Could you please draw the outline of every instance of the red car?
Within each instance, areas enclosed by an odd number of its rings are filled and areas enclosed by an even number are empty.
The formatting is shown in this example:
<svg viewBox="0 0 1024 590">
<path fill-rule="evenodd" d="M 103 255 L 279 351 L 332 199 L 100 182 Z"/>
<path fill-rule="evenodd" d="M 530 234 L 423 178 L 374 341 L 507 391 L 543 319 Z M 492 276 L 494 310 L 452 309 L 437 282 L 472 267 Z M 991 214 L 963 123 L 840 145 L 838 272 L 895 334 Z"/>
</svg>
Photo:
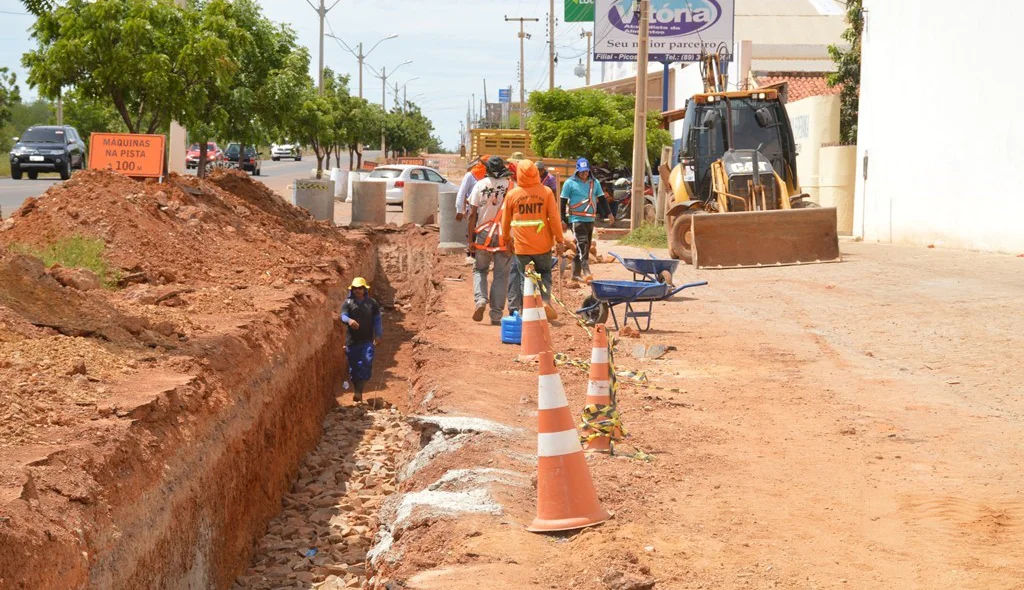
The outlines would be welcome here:
<svg viewBox="0 0 1024 590">
<path fill-rule="evenodd" d="M 190 169 L 197 168 L 200 154 L 200 145 L 194 142 L 189 148 L 186 154 L 186 168 Z M 224 155 L 222 151 L 215 142 L 207 142 L 207 162 L 216 162 L 224 159 Z"/>
</svg>

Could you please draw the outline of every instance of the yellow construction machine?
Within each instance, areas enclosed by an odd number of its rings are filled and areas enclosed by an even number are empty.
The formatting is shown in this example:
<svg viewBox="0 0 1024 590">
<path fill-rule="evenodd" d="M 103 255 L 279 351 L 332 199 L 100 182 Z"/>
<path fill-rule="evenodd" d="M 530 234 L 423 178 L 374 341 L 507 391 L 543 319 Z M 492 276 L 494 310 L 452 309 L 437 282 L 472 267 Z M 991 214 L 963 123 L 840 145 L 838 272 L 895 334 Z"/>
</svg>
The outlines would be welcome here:
<svg viewBox="0 0 1024 590">
<path fill-rule="evenodd" d="M 730 268 L 840 261 L 835 208 L 821 208 L 799 191 L 795 143 L 785 107 L 773 88 L 736 92 L 708 92 L 693 96 L 679 114 L 683 121 L 679 163 L 672 171 L 669 179 L 674 198 L 665 216 L 671 255 L 701 268 Z"/>
</svg>

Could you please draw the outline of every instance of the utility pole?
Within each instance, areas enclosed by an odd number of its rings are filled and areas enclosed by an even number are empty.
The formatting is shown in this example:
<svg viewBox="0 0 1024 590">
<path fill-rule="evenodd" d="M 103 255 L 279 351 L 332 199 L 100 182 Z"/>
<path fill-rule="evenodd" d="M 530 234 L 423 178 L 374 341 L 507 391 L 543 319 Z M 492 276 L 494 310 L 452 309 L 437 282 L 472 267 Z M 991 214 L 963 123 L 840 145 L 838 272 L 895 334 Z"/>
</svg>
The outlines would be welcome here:
<svg viewBox="0 0 1024 590">
<path fill-rule="evenodd" d="M 550 0 L 549 19 L 549 90 L 554 89 L 555 83 L 555 25 L 555 18 L 554 14 L 555 6 L 554 0 Z"/>
<path fill-rule="evenodd" d="M 520 57 L 519 64 L 520 86 L 519 129 L 525 129 L 525 51 L 524 47 L 525 40 L 531 38 L 529 34 L 525 33 L 524 22 L 539 22 L 538 18 L 525 18 L 521 17 L 511 18 L 505 16 L 505 22 L 518 21 L 520 25 L 519 40 L 520 38 Z"/>
<path fill-rule="evenodd" d="M 586 67 L 585 80 L 586 86 L 589 86 L 591 82 L 591 40 L 593 33 L 592 31 L 581 31 L 581 37 L 585 37 L 587 41 L 586 60 L 587 58 Z"/>
<path fill-rule="evenodd" d="M 387 80 L 388 75 L 386 67 L 382 67 L 379 77 L 382 81 L 382 100 L 381 104 L 385 115 L 387 114 L 386 103 L 386 92 L 388 87 Z M 384 125 L 382 125 L 381 136 L 381 146 L 382 156 L 386 161 L 386 140 L 385 133 L 386 129 Z M 392 71 L 390 75 L 394 75 L 401 67 L 412 63 L 412 60 L 408 60 L 396 66 Z M 396 103 L 397 101 L 397 86 L 396 88 Z"/>
<path fill-rule="evenodd" d="M 645 202 L 644 188 L 646 153 L 647 61 L 648 63 L 649 17 L 650 0 L 639 0 L 640 17 L 639 22 L 637 67 L 636 78 L 636 98 L 634 122 L 634 144 L 632 165 L 631 230 L 638 229 L 642 222 Z"/>
<path fill-rule="evenodd" d="M 309 5 L 316 11 L 319 17 L 319 57 L 318 80 L 318 93 L 322 95 L 323 91 L 324 50 L 324 28 L 326 15 L 331 10 L 341 1 L 337 0 L 328 9 L 325 5 L 325 0 L 319 0 L 319 7 L 313 4 L 310 0 L 306 0 Z"/>
<path fill-rule="evenodd" d="M 174 172 L 180 174 L 185 174 L 187 141 L 187 132 L 179 122 L 172 120 L 169 128 L 167 166 L 167 173 Z M 175 3 L 178 7 L 184 8 L 186 4 L 184 0 L 176 0 Z"/>
<path fill-rule="evenodd" d="M 483 117 L 490 123 L 488 110 L 487 109 L 488 102 L 487 99 L 487 92 L 486 77 L 483 80 L 483 96 L 484 112 Z"/>
</svg>

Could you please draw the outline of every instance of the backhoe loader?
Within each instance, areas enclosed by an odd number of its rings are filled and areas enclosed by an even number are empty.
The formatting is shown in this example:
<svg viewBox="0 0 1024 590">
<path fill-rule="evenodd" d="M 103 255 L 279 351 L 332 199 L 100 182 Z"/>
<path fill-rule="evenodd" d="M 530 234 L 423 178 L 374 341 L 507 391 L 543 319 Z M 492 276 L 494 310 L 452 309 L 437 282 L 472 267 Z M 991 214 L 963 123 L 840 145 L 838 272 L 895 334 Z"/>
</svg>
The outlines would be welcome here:
<svg viewBox="0 0 1024 590">
<path fill-rule="evenodd" d="M 738 92 L 709 92 L 693 96 L 687 103 L 684 116 L 679 164 L 671 171 L 670 182 L 674 198 L 665 215 L 671 255 L 701 268 L 730 268 L 840 261 L 835 208 L 820 208 L 799 190 L 795 144 L 785 107 L 773 88 Z"/>
</svg>

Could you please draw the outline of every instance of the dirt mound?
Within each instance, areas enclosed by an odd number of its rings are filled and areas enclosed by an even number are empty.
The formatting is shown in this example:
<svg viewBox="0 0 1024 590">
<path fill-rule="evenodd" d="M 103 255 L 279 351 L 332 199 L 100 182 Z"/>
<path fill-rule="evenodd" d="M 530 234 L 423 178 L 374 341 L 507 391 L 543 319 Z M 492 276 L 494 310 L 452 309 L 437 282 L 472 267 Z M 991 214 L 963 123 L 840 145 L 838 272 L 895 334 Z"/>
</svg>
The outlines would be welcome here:
<svg viewBox="0 0 1024 590">
<path fill-rule="evenodd" d="M 62 238 L 77 236 L 102 239 L 107 245 L 106 258 L 118 270 L 122 284 L 145 282 L 160 284 L 179 282 L 218 281 L 230 276 L 251 284 L 270 284 L 288 274 L 291 267 L 308 262 L 309 258 L 330 253 L 328 236 L 334 232 L 325 224 L 314 221 L 304 210 L 289 205 L 264 186 L 253 182 L 238 171 L 219 171 L 206 181 L 172 174 L 167 183 L 139 182 L 105 170 L 79 172 L 70 181 L 50 189 L 38 199 L 29 199 L 12 217 L 13 222 L 0 235 L 0 243 L 43 247 Z"/>
</svg>

